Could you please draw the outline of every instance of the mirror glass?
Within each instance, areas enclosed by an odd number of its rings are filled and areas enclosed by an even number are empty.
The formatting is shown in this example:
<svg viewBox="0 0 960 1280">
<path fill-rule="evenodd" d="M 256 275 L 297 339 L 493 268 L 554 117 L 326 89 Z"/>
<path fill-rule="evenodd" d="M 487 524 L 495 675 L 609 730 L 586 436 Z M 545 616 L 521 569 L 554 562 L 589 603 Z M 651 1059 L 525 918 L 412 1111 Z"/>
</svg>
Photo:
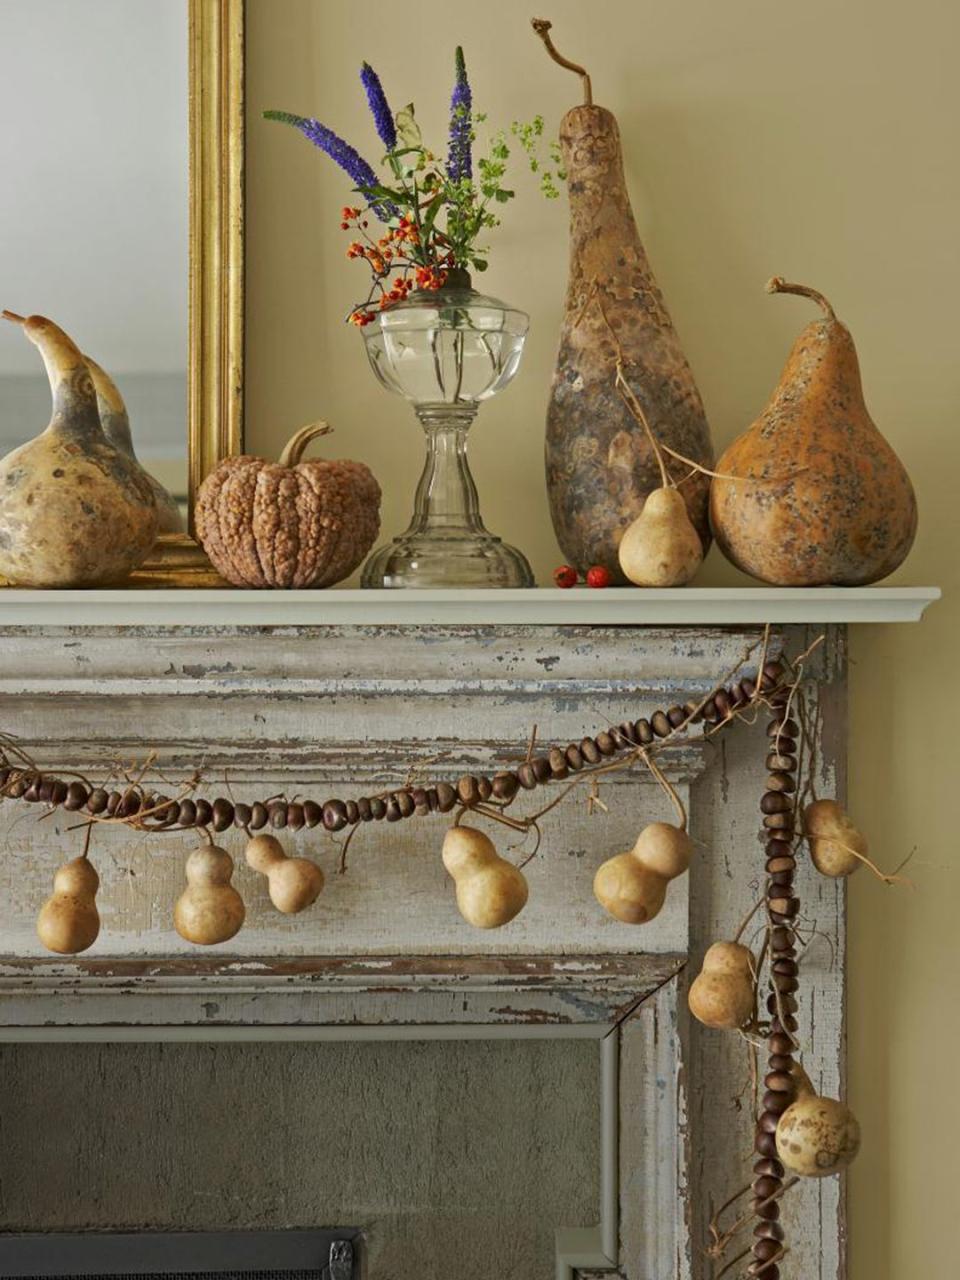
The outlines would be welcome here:
<svg viewBox="0 0 960 1280">
<path fill-rule="evenodd" d="M 187 491 L 188 213 L 188 0 L 0 0 L 0 73 L 7 109 L 0 135 L 0 168 L 5 188 L 0 210 L 0 306 L 24 314 L 44 314 L 57 323 L 112 376 L 127 404 L 135 450 L 141 463 L 181 500 Z M 38 434 L 50 419 L 50 399 L 39 355 L 16 325 L 0 327 L 0 451 L 5 452 Z"/>
</svg>

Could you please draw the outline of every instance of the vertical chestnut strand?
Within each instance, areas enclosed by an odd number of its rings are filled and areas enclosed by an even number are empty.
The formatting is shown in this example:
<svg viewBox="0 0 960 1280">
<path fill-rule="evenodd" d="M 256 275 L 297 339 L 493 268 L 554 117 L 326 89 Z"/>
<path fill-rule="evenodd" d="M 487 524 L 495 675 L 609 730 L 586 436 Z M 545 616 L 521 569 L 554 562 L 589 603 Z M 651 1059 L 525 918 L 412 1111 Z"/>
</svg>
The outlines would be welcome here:
<svg viewBox="0 0 960 1280">
<path fill-rule="evenodd" d="M 753 1168 L 753 1209 L 757 1217 L 748 1274 L 761 1280 L 780 1280 L 779 1260 L 783 1254 L 784 1231 L 780 1221 L 780 1200 L 772 1199 L 784 1186 L 784 1169 L 777 1157 L 775 1134 L 779 1118 L 794 1099 L 794 1037 L 798 1027 L 796 992 L 798 986 L 794 923 L 800 906 L 794 890 L 794 819 L 799 725 L 787 716 L 786 690 L 771 695 L 774 709 L 768 729 L 767 784 L 760 804 L 764 825 L 767 914 L 770 925 L 769 944 L 770 972 L 767 1003 L 770 1020 L 767 1069 L 755 1134 L 755 1162 Z"/>
</svg>

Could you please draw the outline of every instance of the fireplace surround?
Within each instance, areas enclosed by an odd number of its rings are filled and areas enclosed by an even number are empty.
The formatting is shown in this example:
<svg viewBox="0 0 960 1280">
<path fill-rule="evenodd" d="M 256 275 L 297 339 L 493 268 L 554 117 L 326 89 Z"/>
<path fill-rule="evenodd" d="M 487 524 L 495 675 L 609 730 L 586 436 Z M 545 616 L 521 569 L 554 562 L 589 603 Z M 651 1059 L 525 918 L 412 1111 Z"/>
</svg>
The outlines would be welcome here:
<svg viewBox="0 0 960 1280">
<path fill-rule="evenodd" d="M 685 802 L 698 852 L 687 883 L 674 882 L 662 915 L 640 930 L 604 918 L 589 894 L 592 873 L 603 858 L 631 845 L 642 823 L 665 816 L 657 788 L 632 770 L 603 783 L 604 814 L 566 803 L 546 826 L 540 852 L 528 867 L 530 905 L 512 925 L 491 935 L 471 931 L 457 916 L 438 854 L 445 824 L 440 816 L 363 831 L 351 848 L 346 876 L 334 876 L 312 912 L 289 920 L 272 912 L 255 877 L 240 865 L 236 880 L 248 903 L 248 927 L 220 952 L 200 954 L 180 941 L 169 923 L 189 840 L 137 841 L 128 831 L 96 833 L 104 932 L 92 953 L 68 961 L 43 954 L 32 930 L 35 908 L 74 842 L 63 813 L 38 823 L 4 806 L 0 972 L 0 1039 L 57 1055 L 63 1071 L 76 1044 L 124 1044 L 143 1059 L 163 1044 L 252 1045 L 431 1043 L 459 1069 L 471 1043 L 562 1041 L 592 1044 L 597 1134 L 587 1143 L 595 1203 L 586 1222 L 551 1222 L 556 1244 L 524 1276 L 620 1275 L 625 1280 L 700 1280 L 710 1274 L 704 1252 L 710 1208 L 742 1184 L 750 1139 L 749 1076 L 740 1044 L 689 1024 L 685 986 L 710 942 L 734 929 L 756 898 L 762 867 L 755 809 L 763 778 L 762 726 L 737 725 L 718 744 L 684 742 L 661 757 Z M 0 723 L 14 728 L 40 762 L 94 771 L 107 759 L 130 759 L 151 746 L 171 777 L 204 758 L 205 776 L 228 782 L 237 799 L 269 790 L 348 794 L 391 784 L 413 761 L 427 776 L 486 769 L 510 756 L 536 723 L 542 741 L 567 741 L 597 726 L 706 693 L 758 640 L 760 624 L 657 626 L 453 622 L 444 624 L 120 625 L 111 618 L 102 626 L 22 623 L 0 627 Z M 843 1022 L 843 888 L 801 868 L 805 908 L 834 942 L 808 948 L 803 1019 L 807 1069 L 826 1093 L 841 1085 Z M 797 651 L 826 631 L 811 672 L 818 781 L 824 794 L 844 793 L 845 628 L 787 623 L 769 641 Z M 843 1187 L 833 1180 L 791 1192 L 791 1253 L 796 1274 L 843 1274 Z M 337 851 L 329 836 L 304 831 L 287 842 L 333 868 Z M 364 1239 L 374 1280 L 379 1240 L 360 1196 L 349 1220 Z M 542 1129 L 557 1162 L 576 1165 L 579 1153 L 563 1142 L 562 1116 Z M 447 1274 L 486 1276 L 481 1246 L 446 1262 Z M 91 1107 L 91 1141 L 109 1097 L 109 1080 Z M 225 1206 L 220 1227 L 250 1226 Z M 402 1078 L 389 1105 L 404 1106 Z M 411 1264 L 410 1276 L 444 1275 Z"/>
</svg>

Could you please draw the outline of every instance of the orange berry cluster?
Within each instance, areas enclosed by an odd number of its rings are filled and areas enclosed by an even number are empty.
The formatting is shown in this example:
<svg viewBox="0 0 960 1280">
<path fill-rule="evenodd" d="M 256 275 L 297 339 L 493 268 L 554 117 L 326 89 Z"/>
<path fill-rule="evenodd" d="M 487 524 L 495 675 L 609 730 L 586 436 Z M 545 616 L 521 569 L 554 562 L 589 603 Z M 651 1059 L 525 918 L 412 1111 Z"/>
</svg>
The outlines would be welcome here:
<svg viewBox="0 0 960 1280">
<path fill-rule="evenodd" d="M 378 309 L 382 311 L 394 303 L 404 300 L 415 286 L 422 290 L 436 290 L 442 288 L 448 278 L 445 268 L 453 265 L 453 255 L 447 255 L 443 265 L 418 265 L 409 261 L 408 255 L 420 247 L 420 233 L 414 222 L 406 217 L 401 217 L 396 227 L 388 229 L 379 240 L 365 244 L 359 240 L 352 241 L 347 247 L 346 256 L 351 259 L 359 258 L 368 262 L 376 282 L 383 287 Z M 345 206 L 341 212 L 341 229 L 348 230 L 353 225 L 362 229 L 368 224 L 362 220 L 362 210 Z M 368 302 L 354 311 L 349 318 L 351 323 L 363 328 L 377 317 Z M 394 271 L 404 273 L 394 277 L 388 289 L 382 285 L 384 278 Z"/>
</svg>

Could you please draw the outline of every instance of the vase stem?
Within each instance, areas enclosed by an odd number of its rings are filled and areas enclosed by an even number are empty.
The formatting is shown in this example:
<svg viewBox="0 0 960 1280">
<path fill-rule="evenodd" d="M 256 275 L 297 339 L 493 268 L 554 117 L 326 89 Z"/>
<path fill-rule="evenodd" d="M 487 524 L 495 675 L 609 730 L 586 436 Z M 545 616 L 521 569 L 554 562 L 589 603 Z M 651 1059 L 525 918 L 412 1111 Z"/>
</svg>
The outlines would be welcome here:
<svg viewBox="0 0 960 1280">
<path fill-rule="evenodd" d="M 476 486 L 470 471 L 467 455 L 467 433 L 476 415 L 476 406 L 419 406 L 416 411 L 426 436 L 427 454 L 423 471 L 416 490 L 414 515 L 408 532 L 422 532 L 428 529 L 472 536 L 483 529 Z"/>
</svg>

